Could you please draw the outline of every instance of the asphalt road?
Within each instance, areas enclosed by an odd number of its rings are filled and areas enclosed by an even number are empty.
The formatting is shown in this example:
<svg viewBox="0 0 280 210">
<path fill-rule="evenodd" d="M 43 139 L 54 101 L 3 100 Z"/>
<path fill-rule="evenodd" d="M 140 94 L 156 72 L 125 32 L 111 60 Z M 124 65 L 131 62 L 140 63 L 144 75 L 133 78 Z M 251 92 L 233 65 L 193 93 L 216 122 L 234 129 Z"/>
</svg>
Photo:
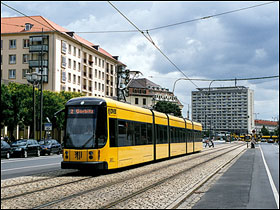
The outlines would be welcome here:
<svg viewBox="0 0 280 210">
<path fill-rule="evenodd" d="M 56 170 L 60 170 L 61 166 L 60 166 L 62 159 L 62 155 L 58 155 L 54 154 L 55 155 L 49 156 L 21 158 L 1 159 L 1 180 L 24 176 L 32 175 L 44 172 L 54 171 Z"/>
</svg>

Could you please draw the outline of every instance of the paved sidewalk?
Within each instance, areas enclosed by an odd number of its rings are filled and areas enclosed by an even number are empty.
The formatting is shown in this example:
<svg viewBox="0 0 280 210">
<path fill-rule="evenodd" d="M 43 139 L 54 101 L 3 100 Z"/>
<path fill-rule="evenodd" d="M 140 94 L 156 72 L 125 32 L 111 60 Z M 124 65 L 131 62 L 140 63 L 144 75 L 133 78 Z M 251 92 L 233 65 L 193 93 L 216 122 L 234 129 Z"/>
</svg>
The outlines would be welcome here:
<svg viewBox="0 0 280 210">
<path fill-rule="evenodd" d="M 258 147 L 254 149 L 248 149 L 220 178 L 205 194 L 192 208 L 195 209 L 278 209 L 274 201 L 273 203 L 273 195 L 270 187 L 269 182 L 261 156 L 259 148 Z"/>
</svg>

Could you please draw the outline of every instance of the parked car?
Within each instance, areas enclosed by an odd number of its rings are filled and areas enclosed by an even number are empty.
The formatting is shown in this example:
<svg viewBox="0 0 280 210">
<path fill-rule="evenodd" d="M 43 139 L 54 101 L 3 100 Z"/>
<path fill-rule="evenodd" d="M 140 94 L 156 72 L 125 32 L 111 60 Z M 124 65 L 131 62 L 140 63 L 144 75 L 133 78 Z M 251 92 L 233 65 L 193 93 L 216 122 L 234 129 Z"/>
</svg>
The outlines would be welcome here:
<svg viewBox="0 0 280 210">
<path fill-rule="evenodd" d="M 270 143 L 274 143 L 274 139 L 267 139 L 267 142 Z"/>
<path fill-rule="evenodd" d="M 18 155 L 22 157 L 26 158 L 30 155 L 35 155 L 39 157 L 41 152 L 41 148 L 37 140 L 31 139 L 24 139 L 16 141 L 11 144 L 12 150 L 14 155 Z"/>
<path fill-rule="evenodd" d="M 10 146 L 6 141 L 2 140 L 1 141 L 1 158 L 4 157 L 8 159 L 10 158 L 12 154 L 12 150 Z"/>
<path fill-rule="evenodd" d="M 261 142 L 266 142 L 266 139 L 263 139 L 262 137 Z"/>
<path fill-rule="evenodd" d="M 54 153 L 59 154 L 62 152 L 62 148 L 61 144 L 54 139 L 50 139 L 46 140 L 43 140 L 39 142 L 41 147 L 41 152 L 43 156 L 43 154 L 46 155 L 46 154 L 50 155 Z"/>
</svg>

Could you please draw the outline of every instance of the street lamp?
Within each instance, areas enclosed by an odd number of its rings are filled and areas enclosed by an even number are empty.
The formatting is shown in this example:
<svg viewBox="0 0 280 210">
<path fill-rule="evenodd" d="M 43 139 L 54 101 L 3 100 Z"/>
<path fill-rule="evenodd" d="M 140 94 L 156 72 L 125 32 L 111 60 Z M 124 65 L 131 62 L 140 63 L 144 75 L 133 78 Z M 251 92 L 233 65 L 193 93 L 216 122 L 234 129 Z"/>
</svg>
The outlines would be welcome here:
<svg viewBox="0 0 280 210">
<path fill-rule="evenodd" d="M 33 72 L 31 73 L 27 73 L 26 76 L 27 81 L 33 85 L 33 132 L 34 138 L 35 140 L 36 126 L 36 122 L 35 118 L 36 120 L 35 109 L 35 85 L 36 87 L 39 83 L 41 78 L 40 79 L 41 74 L 40 76 L 37 72 Z"/>
</svg>

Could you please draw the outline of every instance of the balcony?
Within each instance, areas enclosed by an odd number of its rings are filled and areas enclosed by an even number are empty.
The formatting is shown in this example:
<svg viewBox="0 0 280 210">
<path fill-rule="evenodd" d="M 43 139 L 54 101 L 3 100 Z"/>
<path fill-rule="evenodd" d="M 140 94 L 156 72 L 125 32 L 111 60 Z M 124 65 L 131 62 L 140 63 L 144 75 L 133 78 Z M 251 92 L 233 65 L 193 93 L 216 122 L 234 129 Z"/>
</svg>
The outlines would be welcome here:
<svg viewBox="0 0 280 210">
<path fill-rule="evenodd" d="M 41 63 L 43 66 L 44 67 L 48 67 L 48 60 L 43 60 L 43 62 L 36 60 L 29 60 L 29 67 L 41 67 Z"/>
<path fill-rule="evenodd" d="M 29 48 L 29 52 L 41 52 L 43 49 L 43 52 L 48 52 L 48 45 L 30 45 Z"/>
</svg>

